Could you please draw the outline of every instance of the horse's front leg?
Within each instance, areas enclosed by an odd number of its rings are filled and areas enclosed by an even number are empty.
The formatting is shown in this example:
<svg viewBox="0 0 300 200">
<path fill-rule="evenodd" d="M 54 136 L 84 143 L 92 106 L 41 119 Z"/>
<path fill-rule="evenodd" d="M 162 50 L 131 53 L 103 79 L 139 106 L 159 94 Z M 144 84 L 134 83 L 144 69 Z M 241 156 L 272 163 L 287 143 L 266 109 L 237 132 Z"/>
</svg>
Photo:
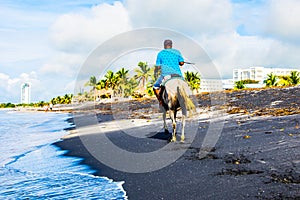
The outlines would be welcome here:
<svg viewBox="0 0 300 200">
<path fill-rule="evenodd" d="M 173 129 L 171 142 L 176 142 L 176 122 L 175 115 L 176 115 L 174 111 L 170 110 L 169 109 L 169 113 L 172 123 L 172 125 Z"/>
<path fill-rule="evenodd" d="M 184 115 L 182 115 L 182 129 L 181 138 L 181 142 L 184 142 L 185 138 L 185 126 L 186 116 Z"/>
</svg>

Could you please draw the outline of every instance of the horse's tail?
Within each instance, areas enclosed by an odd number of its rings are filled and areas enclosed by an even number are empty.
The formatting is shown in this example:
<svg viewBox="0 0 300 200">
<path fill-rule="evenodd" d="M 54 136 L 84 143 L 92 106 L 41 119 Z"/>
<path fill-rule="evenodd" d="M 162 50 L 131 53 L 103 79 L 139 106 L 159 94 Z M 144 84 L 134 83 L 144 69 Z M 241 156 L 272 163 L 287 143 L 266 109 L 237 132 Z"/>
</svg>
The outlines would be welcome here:
<svg viewBox="0 0 300 200">
<path fill-rule="evenodd" d="M 195 105 L 189 96 L 186 92 L 183 86 L 179 86 L 178 85 L 177 90 L 180 96 L 179 98 L 182 98 L 179 100 L 184 102 L 180 102 L 182 104 L 183 103 L 183 105 L 181 105 L 182 109 L 184 105 L 185 109 L 193 114 L 197 113 L 196 112 L 196 107 Z"/>
</svg>

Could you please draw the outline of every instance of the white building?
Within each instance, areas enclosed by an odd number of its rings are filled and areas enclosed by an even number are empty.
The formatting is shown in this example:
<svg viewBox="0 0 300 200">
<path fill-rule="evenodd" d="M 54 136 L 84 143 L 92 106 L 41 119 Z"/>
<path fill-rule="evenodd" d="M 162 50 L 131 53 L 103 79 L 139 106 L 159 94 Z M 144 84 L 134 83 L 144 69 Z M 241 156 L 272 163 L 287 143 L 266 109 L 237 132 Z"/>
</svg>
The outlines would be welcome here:
<svg viewBox="0 0 300 200">
<path fill-rule="evenodd" d="M 300 70 L 296 69 L 275 68 L 273 68 L 255 67 L 249 67 L 251 68 L 241 69 L 233 69 L 233 80 L 234 82 L 242 80 L 249 80 L 247 79 L 259 81 L 259 84 L 262 84 L 265 79 L 266 81 L 268 73 L 269 74 L 272 73 L 275 75 L 280 76 L 290 75 L 292 71 L 296 71 L 300 72 Z"/>
<path fill-rule="evenodd" d="M 222 86 L 224 90 L 233 89 L 234 87 L 234 83 L 233 79 L 223 79 L 222 82 Z"/>
<path fill-rule="evenodd" d="M 221 91 L 223 90 L 223 86 L 222 81 L 221 79 L 201 79 L 200 86 L 200 92 L 206 92 Z"/>
<path fill-rule="evenodd" d="M 29 104 L 30 102 L 30 87 L 29 83 L 23 83 L 21 86 L 21 103 L 25 104 Z"/>
<path fill-rule="evenodd" d="M 268 76 L 268 74 L 272 73 L 278 76 L 281 76 L 290 75 L 292 71 L 296 71 L 300 72 L 300 70 L 298 69 L 293 69 L 275 68 L 253 67 L 249 67 L 251 68 L 241 69 L 233 69 L 233 79 L 223 79 L 225 80 L 217 79 L 201 79 L 200 86 L 200 92 L 207 92 L 220 91 L 229 89 L 233 89 L 236 81 L 245 80 L 254 80 L 259 82 L 256 84 L 246 84 L 244 85 L 248 88 L 259 88 L 264 87 L 264 80 L 266 80 Z"/>
</svg>

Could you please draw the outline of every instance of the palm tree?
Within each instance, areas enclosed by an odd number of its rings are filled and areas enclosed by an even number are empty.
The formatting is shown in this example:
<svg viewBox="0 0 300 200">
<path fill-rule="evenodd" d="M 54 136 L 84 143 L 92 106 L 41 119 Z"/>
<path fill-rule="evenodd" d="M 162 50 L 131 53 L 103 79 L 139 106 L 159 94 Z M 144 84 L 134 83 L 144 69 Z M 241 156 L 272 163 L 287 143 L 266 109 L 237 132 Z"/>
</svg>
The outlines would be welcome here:
<svg viewBox="0 0 300 200">
<path fill-rule="evenodd" d="M 62 100 L 63 99 L 59 96 L 58 95 L 55 99 L 56 104 L 61 104 Z"/>
<path fill-rule="evenodd" d="M 268 76 L 266 80 L 263 82 L 267 84 L 265 85 L 271 87 L 273 86 L 277 86 L 278 78 L 277 76 L 272 73 L 267 75 Z"/>
<path fill-rule="evenodd" d="M 298 85 L 300 82 L 300 73 L 296 71 L 292 71 L 290 76 L 290 80 L 292 85 Z"/>
<path fill-rule="evenodd" d="M 63 98 L 63 103 L 66 104 L 70 104 L 72 102 L 73 94 L 65 94 Z"/>
<path fill-rule="evenodd" d="M 96 90 L 108 89 L 106 86 L 106 79 L 101 79 L 97 84 L 96 88 L 98 89 Z"/>
<path fill-rule="evenodd" d="M 198 90 L 200 87 L 200 81 L 201 79 L 199 74 L 198 73 L 197 71 L 196 73 L 187 71 L 187 72 L 184 73 L 184 77 L 190 87 L 192 91 L 196 90 L 198 94 Z"/>
<path fill-rule="evenodd" d="M 97 80 L 95 76 L 91 76 L 89 81 L 84 85 L 87 86 L 91 86 L 94 93 L 94 103 L 96 100 L 96 94 L 97 84 Z"/>
<path fill-rule="evenodd" d="M 108 70 L 105 76 L 106 80 L 105 88 L 111 88 L 113 91 L 114 93 L 117 86 L 118 79 L 116 75 L 113 71 L 109 70 L 109 72 Z M 111 95 L 113 95 L 112 93 Z"/>
<path fill-rule="evenodd" d="M 288 86 L 292 85 L 291 80 L 289 76 L 278 76 L 278 80 L 279 79 L 277 83 L 277 86 Z"/>
<path fill-rule="evenodd" d="M 57 104 L 55 98 L 52 98 L 50 102 L 51 103 L 54 105 Z"/>
<path fill-rule="evenodd" d="M 241 79 L 241 81 L 236 81 L 235 84 L 234 88 L 237 89 L 244 89 L 245 87 L 244 83 Z"/>
<path fill-rule="evenodd" d="M 135 90 L 138 85 L 139 84 L 135 78 L 131 78 L 127 83 L 125 87 L 124 88 L 124 96 L 127 97 L 131 96 L 135 91 Z"/>
<path fill-rule="evenodd" d="M 151 70 L 147 63 L 148 62 L 139 62 L 138 64 L 139 68 L 135 69 L 136 75 L 133 77 L 137 79 L 139 84 L 141 83 L 141 86 L 145 92 L 146 88 L 146 83 L 151 75 Z"/>
<path fill-rule="evenodd" d="M 99 81 L 98 82 L 96 87 L 99 92 L 98 91 L 98 96 L 100 96 L 100 97 L 104 95 L 104 97 L 108 97 L 110 96 L 106 94 L 110 93 L 108 91 L 109 87 L 108 86 L 107 81 L 106 79 L 102 79 Z"/>
<path fill-rule="evenodd" d="M 153 87 L 157 79 L 154 74 L 155 66 L 151 68 L 150 67 L 150 72 L 148 72 L 152 75 L 150 75 L 150 79 L 147 83 L 146 86 L 148 95 L 151 96 L 155 95 L 154 94 L 153 89 Z"/>
<path fill-rule="evenodd" d="M 117 73 L 116 71 L 117 80 L 117 84 L 119 88 L 119 92 L 120 90 L 122 94 L 123 97 L 124 95 L 124 89 L 125 87 L 128 82 L 128 74 L 129 70 L 125 70 L 125 68 L 121 68 Z"/>
</svg>

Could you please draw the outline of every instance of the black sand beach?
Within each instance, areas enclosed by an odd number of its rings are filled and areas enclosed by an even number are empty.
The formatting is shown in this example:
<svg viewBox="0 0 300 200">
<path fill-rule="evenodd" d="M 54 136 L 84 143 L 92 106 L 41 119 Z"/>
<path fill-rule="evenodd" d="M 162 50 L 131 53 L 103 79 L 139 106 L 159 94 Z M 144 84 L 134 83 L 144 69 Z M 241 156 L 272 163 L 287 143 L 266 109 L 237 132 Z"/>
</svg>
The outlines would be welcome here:
<svg viewBox="0 0 300 200">
<path fill-rule="evenodd" d="M 171 164 L 159 170 L 146 173 L 132 173 L 124 172 L 108 167 L 93 156 L 95 152 L 88 151 L 82 141 L 82 137 L 73 130 L 71 134 L 55 145 L 67 151 L 66 156 L 75 156 L 84 158 L 83 162 L 98 171 L 94 175 L 105 176 L 117 181 L 125 181 L 123 186 L 129 199 L 270 199 L 300 199 L 300 87 L 282 88 L 260 90 L 245 90 L 225 93 L 227 103 L 220 106 L 225 109 L 227 114 L 221 116 L 225 123 L 217 143 L 204 157 L 199 157 L 199 152 L 211 120 L 209 115 L 203 115 L 197 122 L 197 133 L 194 139 L 186 132 L 187 140 L 185 144 L 175 143 L 172 149 L 174 152 L 186 147 L 187 149 L 181 157 Z M 93 140 L 97 134 L 97 138 L 108 137 L 115 145 L 132 152 L 149 152 L 161 148 L 168 143 L 168 137 L 161 131 L 154 133 L 142 133 L 150 137 L 136 138 L 125 134 L 121 130 L 111 129 L 107 134 L 93 132 L 84 136 L 84 140 Z M 129 106 L 129 110 L 135 110 L 128 116 L 132 123 L 139 123 L 138 119 L 153 121 L 150 115 L 157 112 L 152 105 L 156 103 L 156 100 L 132 101 Z M 118 120 L 115 116 L 121 116 L 123 112 L 113 113 L 106 104 L 98 106 L 93 112 L 97 112 L 98 125 L 103 126 L 111 121 Z M 213 112 L 215 108 L 210 104 L 211 100 L 209 94 L 203 94 L 196 97 L 203 114 Z M 88 115 L 88 111 L 77 116 L 84 120 Z M 88 120 L 80 127 L 90 127 Z M 144 129 L 135 129 L 139 131 Z"/>
</svg>

